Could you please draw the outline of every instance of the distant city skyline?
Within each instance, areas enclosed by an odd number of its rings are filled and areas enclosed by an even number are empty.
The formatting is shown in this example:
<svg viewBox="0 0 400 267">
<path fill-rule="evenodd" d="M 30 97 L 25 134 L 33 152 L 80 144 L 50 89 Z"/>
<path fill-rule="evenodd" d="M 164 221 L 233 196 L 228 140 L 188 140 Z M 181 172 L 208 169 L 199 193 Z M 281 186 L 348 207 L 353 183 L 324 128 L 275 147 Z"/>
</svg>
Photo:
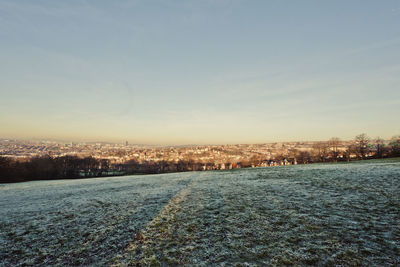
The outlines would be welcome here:
<svg viewBox="0 0 400 267">
<path fill-rule="evenodd" d="M 80 141 L 101 141 L 142 144 L 173 145 L 196 144 L 245 144 L 289 141 L 324 140 L 336 136 L 344 140 L 353 139 L 357 134 L 366 133 L 373 138 L 378 136 L 387 139 L 400 133 L 400 1 L 334 1 L 330 2 L 310 1 L 164 1 L 16 1 L 2 0 L 0 6 L 0 138 L 25 139 L 46 139 Z"/>
<path fill-rule="evenodd" d="M 0 137 L 0 141 L 5 140 L 13 141 L 32 142 L 39 143 L 48 142 L 62 144 L 66 144 L 70 143 L 75 144 L 93 144 L 97 143 L 106 144 L 112 144 L 124 146 L 132 146 L 155 147 L 179 147 L 202 146 L 213 146 L 236 145 L 256 145 L 260 144 L 287 143 L 297 143 L 320 142 L 327 142 L 331 139 L 335 138 L 339 138 L 340 141 L 347 142 L 351 142 L 355 140 L 356 135 L 349 138 L 344 138 L 336 136 L 332 136 L 328 138 L 324 139 L 304 139 L 282 140 L 270 140 L 259 142 L 238 142 L 202 143 L 158 143 L 152 142 L 148 143 L 138 142 L 131 142 L 126 140 L 114 139 L 105 140 L 99 139 L 65 139 L 53 138 L 31 137 L 23 137 L 19 138 L 11 137 Z M 366 134 L 372 145 L 376 140 L 380 139 L 388 142 L 399 137 L 400 135 L 390 135 L 386 137 L 381 135 L 372 136 L 365 133 L 358 133 L 361 134 Z"/>
</svg>

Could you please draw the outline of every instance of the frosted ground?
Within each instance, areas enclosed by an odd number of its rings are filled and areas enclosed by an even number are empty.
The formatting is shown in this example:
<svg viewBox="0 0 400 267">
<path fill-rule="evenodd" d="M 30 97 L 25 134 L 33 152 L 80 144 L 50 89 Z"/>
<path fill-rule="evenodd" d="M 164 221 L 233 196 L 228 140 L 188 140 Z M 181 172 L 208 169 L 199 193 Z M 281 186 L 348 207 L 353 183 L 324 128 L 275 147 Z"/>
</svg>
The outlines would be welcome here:
<svg viewBox="0 0 400 267">
<path fill-rule="evenodd" d="M 367 161 L 347 164 L 319 164 L 209 172 L 202 172 L 73 180 L 40 181 L 0 185 L 0 266 L 29 265 L 97 265 L 173 265 L 180 264 L 201 266 L 218 265 L 362 265 L 383 266 L 400 264 L 400 159 Z"/>
</svg>

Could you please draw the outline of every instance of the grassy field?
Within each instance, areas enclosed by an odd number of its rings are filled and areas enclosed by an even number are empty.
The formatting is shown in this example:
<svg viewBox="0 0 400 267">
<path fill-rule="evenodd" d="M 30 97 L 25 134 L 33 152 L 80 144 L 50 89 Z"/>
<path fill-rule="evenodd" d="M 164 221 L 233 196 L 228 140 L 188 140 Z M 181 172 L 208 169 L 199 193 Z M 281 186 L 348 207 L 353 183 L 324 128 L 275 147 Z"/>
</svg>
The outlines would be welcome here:
<svg viewBox="0 0 400 267">
<path fill-rule="evenodd" d="M 342 164 L 325 164 L 218 171 L 74 180 L 42 181 L 0 185 L 0 266 L 29 265 L 49 266 L 54 265 L 112 265 L 116 266 L 137 265 L 193 265 L 197 266 L 230 265 L 246 266 L 251 265 L 329 265 L 400 266 L 400 159 L 374 160 Z"/>
</svg>

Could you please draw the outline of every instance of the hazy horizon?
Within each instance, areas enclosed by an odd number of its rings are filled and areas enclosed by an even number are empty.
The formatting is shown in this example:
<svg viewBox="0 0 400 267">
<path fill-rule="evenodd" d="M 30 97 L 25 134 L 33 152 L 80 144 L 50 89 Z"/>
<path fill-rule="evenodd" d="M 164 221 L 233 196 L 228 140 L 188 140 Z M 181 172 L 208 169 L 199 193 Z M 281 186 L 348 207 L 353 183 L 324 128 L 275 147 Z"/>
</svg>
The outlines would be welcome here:
<svg viewBox="0 0 400 267">
<path fill-rule="evenodd" d="M 339 138 L 340 141 L 349 142 L 354 141 L 356 136 L 351 137 L 353 138 L 344 139 L 336 136 L 333 136 L 328 139 L 314 139 L 282 140 L 278 141 L 274 140 L 268 140 L 261 142 L 238 142 L 204 143 L 146 143 L 134 142 L 127 140 L 113 140 L 91 139 L 68 139 L 46 138 L 18 138 L 0 137 L 0 139 L 5 140 L 29 142 L 42 142 L 71 143 L 93 143 L 116 144 L 120 144 L 125 145 L 128 141 L 128 145 L 132 145 L 156 147 L 169 147 L 167 146 L 176 147 L 203 146 L 209 146 L 232 145 L 250 145 L 278 143 L 311 142 L 323 142 L 328 141 L 333 138 Z M 370 136 L 364 132 L 359 134 L 366 134 L 368 138 L 372 141 L 378 138 L 383 139 L 381 140 L 389 141 L 394 138 L 398 138 L 399 135 L 394 135 L 386 137 L 380 136 Z"/>
<path fill-rule="evenodd" d="M 0 1 L 0 116 L 0 138 L 120 142 L 163 145 L 210 144 L 245 144 L 289 141 L 326 140 L 334 136 L 348 141 L 362 132 L 373 138 L 378 136 L 387 139 L 400 133 L 400 1 L 337 1 L 333 2 L 235 1 L 97 1 L 92 3 L 84 1 L 5 1 Z"/>
</svg>

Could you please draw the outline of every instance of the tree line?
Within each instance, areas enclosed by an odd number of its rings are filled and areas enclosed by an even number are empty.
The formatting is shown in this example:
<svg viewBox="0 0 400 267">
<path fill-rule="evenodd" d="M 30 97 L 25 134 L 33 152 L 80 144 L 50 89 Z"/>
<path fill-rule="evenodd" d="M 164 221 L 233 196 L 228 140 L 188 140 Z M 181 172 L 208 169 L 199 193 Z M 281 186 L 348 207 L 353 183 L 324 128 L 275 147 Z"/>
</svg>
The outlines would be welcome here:
<svg viewBox="0 0 400 267">
<path fill-rule="evenodd" d="M 357 135 L 353 141 L 344 145 L 342 141 L 338 138 L 332 138 L 326 142 L 318 142 L 314 144 L 313 149 L 318 158 L 318 162 L 333 161 L 345 160 L 348 161 L 355 159 L 379 158 L 396 157 L 400 157 L 400 136 L 394 136 L 386 145 L 383 139 L 379 138 L 373 139 L 369 138 L 364 132 L 363 134 Z"/>
<path fill-rule="evenodd" d="M 109 160 L 90 157 L 81 158 L 76 156 L 70 156 L 54 157 L 48 156 L 34 157 L 25 161 L 21 161 L 5 157 L 0 157 L 0 182 L 16 182 L 34 180 L 83 178 L 135 174 L 150 174 L 176 172 L 210 170 L 268 166 L 273 165 L 304 164 L 322 162 L 326 162 L 349 161 L 355 159 L 362 159 L 396 157 L 400 157 L 400 136 L 396 136 L 391 139 L 389 143 L 385 142 L 381 138 L 371 139 L 365 134 L 361 134 L 356 136 L 352 142 L 343 142 L 339 138 L 334 137 L 327 141 L 316 142 L 313 146 L 311 150 L 302 151 L 297 149 L 288 149 L 284 152 L 275 154 L 273 158 L 266 160 L 262 154 L 245 159 L 239 162 L 227 162 L 223 163 L 209 162 L 193 159 L 174 161 L 152 161 L 140 162 L 132 160 L 119 164 L 111 164 Z"/>
<path fill-rule="evenodd" d="M 52 157 L 47 155 L 47 156 L 34 157 L 29 159 L 30 160 L 22 161 L 16 160 L 5 157 L 0 157 L 0 182 L 16 182 L 32 180 L 68 179 L 72 178 L 95 177 L 104 176 L 108 174 L 112 171 L 109 160 L 103 159 L 97 159 L 90 157 L 80 158 L 76 156 L 72 156 Z"/>
<path fill-rule="evenodd" d="M 306 151 L 302 151 L 295 149 L 288 149 L 288 151 L 284 153 L 278 153 L 275 157 L 275 161 L 280 162 L 287 162 L 291 164 L 295 163 L 300 164 L 327 162 L 349 161 L 353 160 L 372 159 L 394 157 L 400 157 L 400 136 L 393 137 L 390 141 L 385 143 L 383 139 L 379 138 L 373 139 L 369 138 L 366 134 L 360 134 L 355 137 L 355 139 L 350 142 L 344 142 L 339 139 L 340 138 L 334 137 L 327 141 L 314 142 L 311 150 Z"/>
</svg>

